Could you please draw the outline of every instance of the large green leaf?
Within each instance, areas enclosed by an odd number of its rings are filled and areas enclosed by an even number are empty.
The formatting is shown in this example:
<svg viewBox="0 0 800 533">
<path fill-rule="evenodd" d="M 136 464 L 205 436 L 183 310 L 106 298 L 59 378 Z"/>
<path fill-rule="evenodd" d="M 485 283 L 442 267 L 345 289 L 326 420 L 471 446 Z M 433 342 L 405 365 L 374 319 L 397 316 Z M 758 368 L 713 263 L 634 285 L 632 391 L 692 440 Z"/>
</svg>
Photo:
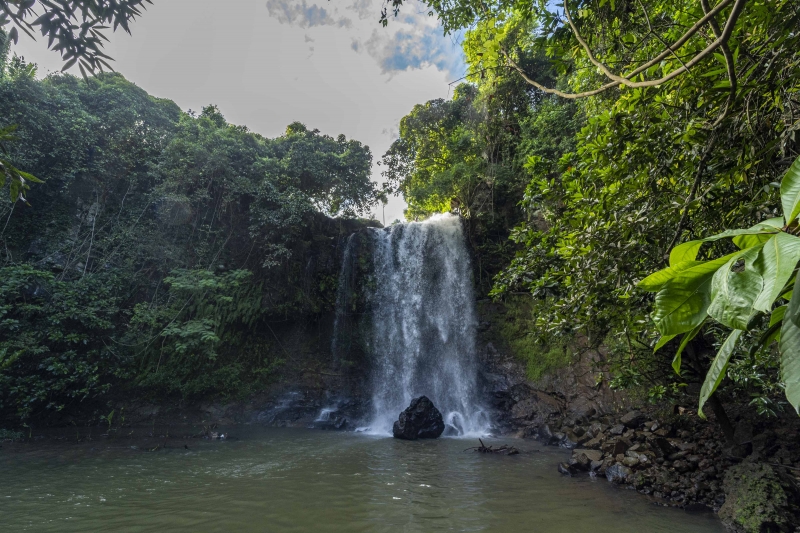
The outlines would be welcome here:
<svg viewBox="0 0 800 533">
<path fill-rule="evenodd" d="M 665 335 L 660 337 L 653 349 L 654 354 L 656 352 L 664 346 L 670 341 L 677 336 L 675 335 Z"/>
<path fill-rule="evenodd" d="M 741 249 L 745 249 L 768 241 L 774 234 L 776 229 L 780 230 L 784 225 L 783 217 L 779 217 L 766 220 L 749 229 L 758 229 L 764 232 L 762 233 L 742 235 L 737 236 L 732 239 L 735 245 Z"/>
<path fill-rule="evenodd" d="M 785 387 L 786 396 L 790 403 L 800 415 L 800 291 L 795 290 L 784 314 L 780 337 L 779 347 L 781 355 L 781 372 Z M 800 280 L 799 272 L 795 284 Z"/>
<path fill-rule="evenodd" d="M 763 289 L 753 305 L 756 310 L 769 313 L 775 300 L 779 297 L 792 274 L 800 258 L 800 238 L 796 237 L 782 231 L 766 242 L 754 264 L 754 268 L 763 279 Z"/>
<path fill-rule="evenodd" d="M 782 324 L 785 313 L 789 305 L 782 305 L 773 310 L 772 314 L 771 314 L 769 326 L 765 332 L 763 333 L 758 342 L 759 349 L 766 349 L 774 341 L 779 341 Z"/>
<path fill-rule="evenodd" d="M 675 277 L 678 273 L 703 263 L 704 262 L 689 260 L 661 270 L 654 273 L 639 282 L 637 286 L 642 289 L 651 292 L 656 292 L 662 289 L 666 283 Z"/>
<path fill-rule="evenodd" d="M 714 273 L 729 261 L 744 252 L 740 251 L 714 260 L 701 263 L 679 273 L 665 284 L 656 296 L 652 317 L 659 332 L 663 335 L 673 335 L 691 331 L 705 319 L 710 301 L 711 283 Z"/>
<path fill-rule="evenodd" d="M 682 263 L 695 261 L 700 248 L 705 240 L 696 240 L 694 241 L 689 241 L 676 246 L 671 250 L 669 258 L 669 266 L 673 268 Z"/>
<path fill-rule="evenodd" d="M 711 286 L 711 303 L 707 311 L 709 315 L 722 324 L 733 329 L 747 329 L 747 324 L 755 313 L 752 305 L 762 292 L 763 282 L 761 275 L 752 269 L 753 264 L 759 255 L 761 245 L 744 250 L 737 256 L 732 258 L 714 274 Z M 744 270 L 739 271 L 733 270 L 736 263 L 743 260 L 745 264 Z"/>
<path fill-rule="evenodd" d="M 772 311 L 770 319 L 769 326 L 772 326 L 782 321 L 785 315 L 788 305 L 783 305 L 776 308 Z"/>
<path fill-rule="evenodd" d="M 700 331 L 705 323 L 705 320 L 691 331 L 685 334 L 684 335 L 673 359 L 672 366 L 677 375 L 681 375 L 682 357 L 682 353 L 688 344 Z"/>
<path fill-rule="evenodd" d="M 790 225 L 800 213 L 800 158 L 797 158 L 789 169 L 782 180 L 781 185 L 781 199 L 786 225 Z"/>
<path fill-rule="evenodd" d="M 704 405 L 710 396 L 714 393 L 725 376 L 728 364 L 732 353 L 736 343 L 743 332 L 742 330 L 734 330 L 724 342 L 707 373 L 701 389 L 698 413 L 702 418 L 706 418 L 702 410 Z"/>
<path fill-rule="evenodd" d="M 684 262 L 691 261 L 695 261 L 698 253 L 703 243 L 716 241 L 727 238 L 741 239 L 742 237 L 755 236 L 751 241 L 746 241 L 753 246 L 765 241 L 768 235 L 775 234 L 781 230 L 773 226 L 766 221 L 750 228 L 742 229 L 727 230 L 721 233 L 700 240 L 688 241 L 677 246 L 670 252 L 669 263 L 671 268 Z M 748 248 L 751 246 L 740 246 L 740 248 Z M 746 243 L 743 241 L 739 240 L 740 243 Z"/>
</svg>

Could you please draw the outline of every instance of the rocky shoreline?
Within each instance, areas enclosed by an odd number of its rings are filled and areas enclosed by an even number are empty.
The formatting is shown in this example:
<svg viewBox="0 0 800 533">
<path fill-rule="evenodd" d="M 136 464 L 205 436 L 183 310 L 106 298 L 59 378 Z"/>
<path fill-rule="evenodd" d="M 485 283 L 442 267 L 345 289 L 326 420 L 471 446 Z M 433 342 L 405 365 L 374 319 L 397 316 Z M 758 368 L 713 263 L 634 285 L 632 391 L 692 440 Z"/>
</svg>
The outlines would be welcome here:
<svg viewBox="0 0 800 533">
<path fill-rule="evenodd" d="M 800 531 L 800 462 L 797 428 L 764 428 L 756 434 L 747 421 L 740 424 L 736 442 L 727 444 L 713 425 L 701 419 L 694 412 L 682 409 L 668 420 L 661 421 L 651 413 L 634 410 L 619 416 L 600 415 L 592 409 L 582 415 L 571 418 L 550 417 L 547 422 L 521 430 L 524 436 L 535 438 L 546 444 L 573 450 L 570 460 L 559 465 L 559 473 L 570 476 L 603 476 L 609 481 L 652 497 L 662 504 L 680 507 L 694 512 L 715 511 L 731 531 L 752 533 Z"/>
</svg>

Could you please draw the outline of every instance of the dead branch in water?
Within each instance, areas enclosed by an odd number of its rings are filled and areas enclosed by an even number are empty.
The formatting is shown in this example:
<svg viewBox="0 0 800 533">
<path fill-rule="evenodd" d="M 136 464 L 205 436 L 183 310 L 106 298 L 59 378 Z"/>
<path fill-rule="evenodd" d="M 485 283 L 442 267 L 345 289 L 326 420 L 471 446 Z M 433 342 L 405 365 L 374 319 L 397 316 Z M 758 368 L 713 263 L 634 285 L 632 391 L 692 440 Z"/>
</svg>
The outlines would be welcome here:
<svg viewBox="0 0 800 533">
<path fill-rule="evenodd" d="M 479 437 L 480 446 L 473 447 L 465 449 L 464 451 L 472 450 L 481 453 L 489 453 L 509 455 L 515 455 L 520 453 L 518 449 L 504 444 L 497 448 L 495 448 L 491 445 L 487 447 Z"/>
</svg>

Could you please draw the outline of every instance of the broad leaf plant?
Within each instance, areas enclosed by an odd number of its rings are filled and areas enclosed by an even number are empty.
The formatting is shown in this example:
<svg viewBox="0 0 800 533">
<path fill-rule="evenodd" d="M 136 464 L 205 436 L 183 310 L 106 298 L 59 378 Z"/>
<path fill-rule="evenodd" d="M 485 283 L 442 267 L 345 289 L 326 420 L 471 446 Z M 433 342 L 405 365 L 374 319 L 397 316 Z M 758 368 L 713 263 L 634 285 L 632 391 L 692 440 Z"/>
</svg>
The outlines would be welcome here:
<svg viewBox="0 0 800 533">
<path fill-rule="evenodd" d="M 703 406 L 724 378 L 736 344 L 745 332 L 750 331 L 760 315 L 766 313 L 770 315 L 769 326 L 758 340 L 756 347 L 768 349 L 776 341 L 781 355 L 781 372 L 788 401 L 800 414 L 800 291 L 792 291 L 800 277 L 798 266 L 800 256 L 800 157 L 785 174 L 780 185 L 781 201 L 784 216 L 765 220 L 748 229 L 734 229 L 702 239 L 685 242 L 672 249 L 669 256 L 669 266 L 645 278 L 637 285 L 642 289 L 656 293 L 652 318 L 661 336 L 655 347 L 656 351 L 679 335 L 683 335 L 672 366 L 677 373 L 681 372 L 681 357 L 685 348 L 710 319 L 733 330 L 721 346 L 705 377 L 701 390 L 698 413 L 703 416 Z M 710 260 L 697 260 L 703 244 L 730 238 L 738 251 Z"/>
</svg>

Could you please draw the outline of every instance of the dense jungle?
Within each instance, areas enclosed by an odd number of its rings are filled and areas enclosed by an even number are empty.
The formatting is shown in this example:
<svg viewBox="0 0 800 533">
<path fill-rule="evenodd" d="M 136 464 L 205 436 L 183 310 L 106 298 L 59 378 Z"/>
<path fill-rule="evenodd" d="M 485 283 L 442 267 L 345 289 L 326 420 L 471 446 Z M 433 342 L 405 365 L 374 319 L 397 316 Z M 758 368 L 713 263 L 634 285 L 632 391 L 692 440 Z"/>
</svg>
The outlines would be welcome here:
<svg viewBox="0 0 800 533">
<path fill-rule="evenodd" d="M 575 0 L 557 4 L 543 0 L 387 0 L 374 16 L 376 28 L 393 26 L 409 10 L 424 10 L 459 41 L 468 72 L 451 84 L 450 96 L 419 103 L 406 111 L 390 149 L 379 155 L 357 140 L 295 121 L 274 139 L 229 122 L 213 102 L 196 112 L 156 97 L 107 67 L 100 33 L 127 27 L 148 14 L 140 0 L 0 1 L 0 433 L 1 438 L 25 442 L 37 428 L 107 426 L 142 419 L 155 409 L 174 417 L 212 405 L 246 411 L 297 388 L 353 398 L 354 414 L 368 412 L 370 403 L 362 382 L 375 361 L 366 318 L 378 307 L 371 233 L 383 227 L 372 210 L 396 195 L 406 201 L 405 222 L 396 220 L 384 232 L 449 213 L 459 217 L 469 255 L 481 376 L 515 375 L 483 387 L 502 433 L 570 448 L 599 450 L 562 464 L 565 475 L 598 470 L 649 495 L 719 510 L 727 526 L 736 531 L 797 531 L 799 514 L 797 425 L 800 406 L 800 293 L 793 293 L 800 267 L 800 4 L 789 0 Z M 66 72 L 45 75 L 13 50 L 21 31 L 39 33 L 62 56 Z M 702 434 L 692 449 L 664 443 L 654 470 L 671 468 L 678 482 L 636 478 L 650 460 L 633 452 L 658 448 L 649 438 L 690 440 Z M 757 489 L 771 508 L 745 509 Z M 323 399 L 303 406 L 317 413 Z M 723 472 L 739 469 L 734 483 Z"/>
</svg>

